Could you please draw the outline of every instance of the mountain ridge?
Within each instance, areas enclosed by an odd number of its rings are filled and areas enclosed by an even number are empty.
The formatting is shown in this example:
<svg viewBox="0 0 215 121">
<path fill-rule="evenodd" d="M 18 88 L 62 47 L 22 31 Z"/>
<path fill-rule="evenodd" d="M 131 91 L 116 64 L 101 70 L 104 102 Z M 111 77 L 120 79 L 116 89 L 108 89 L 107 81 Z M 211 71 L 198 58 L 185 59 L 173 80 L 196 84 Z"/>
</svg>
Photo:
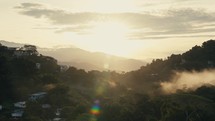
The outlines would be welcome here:
<svg viewBox="0 0 215 121">
<path fill-rule="evenodd" d="M 78 48 L 76 48 L 72 46 L 73 47 L 69 47 L 61 48 L 63 47 L 53 49 L 43 48 L 38 47 L 39 54 L 40 53 L 44 55 L 51 56 L 57 59 L 60 65 L 61 64 L 66 65 L 73 66 L 79 69 L 84 69 L 88 71 L 93 70 L 98 70 L 102 71 L 107 70 L 114 70 L 120 72 L 126 71 L 124 72 L 126 72 L 139 69 L 139 67 L 146 65 L 146 62 L 140 60 L 132 59 L 127 58 L 113 55 L 104 53 L 102 52 L 92 52 L 88 51 Z M 1 43 L 4 45 L 12 47 L 20 47 L 24 45 L 24 44 L 0 40 L 0 44 Z"/>
</svg>

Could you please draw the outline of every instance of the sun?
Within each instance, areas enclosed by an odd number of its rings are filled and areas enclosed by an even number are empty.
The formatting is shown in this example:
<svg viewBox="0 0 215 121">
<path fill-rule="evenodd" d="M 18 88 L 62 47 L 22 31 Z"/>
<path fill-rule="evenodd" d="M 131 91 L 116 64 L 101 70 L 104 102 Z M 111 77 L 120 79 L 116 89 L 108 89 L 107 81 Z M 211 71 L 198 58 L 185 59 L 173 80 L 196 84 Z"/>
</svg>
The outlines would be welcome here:
<svg viewBox="0 0 215 121">
<path fill-rule="evenodd" d="M 105 40 L 101 43 L 109 44 L 113 44 L 113 40 L 115 44 L 116 43 L 118 42 L 116 41 L 120 41 L 124 39 L 125 39 L 128 32 L 128 28 L 125 24 L 114 22 L 100 22 L 102 23 L 98 23 L 92 28 L 91 32 L 91 36 L 100 42 L 103 40 Z"/>
<path fill-rule="evenodd" d="M 80 48 L 85 48 L 83 49 L 88 50 L 94 52 L 103 52 L 108 54 L 126 57 L 133 55 L 133 53 L 137 51 L 138 47 L 139 49 L 141 45 L 139 42 L 135 42 L 129 39 L 129 35 L 131 31 L 129 27 L 129 26 L 122 22 L 114 21 L 99 21 L 101 22 L 91 23 L 94 26 L 88 30 L 87 31 L 88 33 L 84 35 L 77 35 L 69 33 L 66 34 L 66 36 L 70 42 L 71 42 L 75 45 Z"/>
<path fill-rule="evenodd" d="M 127 35 L 129 31 L 129 29 L 125 24 L 114 22 L 100 22 L 102 23 L 97 23 L 93 29 L 92 27 L 91 33 L 89 37 L 90 41 L 91 39 L 91 43 L 93 47 L 93 48 L 104 52 L 117 55 L 123 55 L 126 53 L 126 49 L 124 48 L 123 50 L 123 43 L 124 45 L 127 38 Z"/>
</svg>

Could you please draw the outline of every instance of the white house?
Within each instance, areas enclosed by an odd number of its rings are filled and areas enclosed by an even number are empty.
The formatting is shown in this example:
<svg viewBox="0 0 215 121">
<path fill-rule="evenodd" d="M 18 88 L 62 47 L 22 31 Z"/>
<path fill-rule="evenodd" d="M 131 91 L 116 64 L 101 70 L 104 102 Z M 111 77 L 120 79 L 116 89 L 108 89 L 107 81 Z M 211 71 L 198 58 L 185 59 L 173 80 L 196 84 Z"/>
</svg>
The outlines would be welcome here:
<svg viewBox="0 0 215 121">
<path fill-rule="evenodd" d="M 60 65 L 60 71 L 63 72 L 67 71 L 69 68 L 69 66 L 65 65 Z"/>
<path fill-rule="evenodd" d="M 62 121 L 62 119 L 60 118 L 54 118 L 53 121 Z"/>
<path fill-rule="evenodd" d="M 60 116 L 61 115 L 61 111 L 62 109 L 61 108 L 57 108 L 56 112 L 55 113 L 56 116 Z"/>
<path fill-rule="evenodd" d="M 39 69 L 41 68 L 41 64 L 40 63 L 36 63 L 36 68 Z"/>
<path fill-rule="evenodd" d="M 31 94 L 29 99 L 33 101 L 35 101 L 35 100 L 43 98 L 47 93 L 45 92 L 39 92 L 37 93 Z"/>
<path fill-rule="evenodd" d="M 14 110 L 11 114 L 12 117 L 15 118 L 21 118 L 23 115 L 24 111 L 19 109 L 20 110 Z"/>
<path fill-rule="evenodd" d="M 26 108 L 26 102 L 24 101 L 22 102 L 20 102 L 14 103 L 14 107 L 21 108 Z"/>
</svg>

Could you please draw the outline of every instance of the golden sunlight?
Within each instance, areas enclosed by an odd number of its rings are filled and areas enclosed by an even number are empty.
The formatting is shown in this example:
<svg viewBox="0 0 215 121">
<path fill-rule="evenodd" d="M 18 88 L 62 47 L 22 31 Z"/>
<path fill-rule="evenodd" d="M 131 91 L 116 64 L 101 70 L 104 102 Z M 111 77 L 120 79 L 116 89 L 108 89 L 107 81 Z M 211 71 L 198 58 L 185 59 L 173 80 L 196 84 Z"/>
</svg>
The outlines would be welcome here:
<svg viewBox="0 0 215 121">
<path fill-rule="evenodd" d="M 119 55 L 123 55 L 127 52 L 123 45 L 125 44 L 127 34 L 129 30 L 129 28 L 124 24 L 119 23 L 115 22 L 105 22 L 101 23 L 97 23 L 93 29 L 91 31 L 90 40 L 91 38 L 91 43 L 94 47 L 92 48 L 98 48 L 96 49 L 101 50 L 104 52 Z"/>
<path fill-rule="evenodd" d="M 103 52 L 109 54 L 120 56 L 129 57 L 129 56 L 134 54 L 138 49 L 143 47 L 142 41 L 136 42 L 134 43 L 133 41 L 129 40 L 128 36 L 131 31 L 129 28 L 129 26 L 123 23 L 115 21 L 102 21 L 104 22 L 93 23 L 93 27 L 92 28 L 88 30 L 88 34 L 82 35 L 84 34 L 79 35 L 74 33 L 64 33 L 65 37 L 64 35 L 65 39 L 66 39 L 74 44 L 78 47 L 81 48 L 85 48 L 86 50 Z M 104 68 L 108 68 L 107 64 L 106 66 L 105 64 Z"/>
</svg>

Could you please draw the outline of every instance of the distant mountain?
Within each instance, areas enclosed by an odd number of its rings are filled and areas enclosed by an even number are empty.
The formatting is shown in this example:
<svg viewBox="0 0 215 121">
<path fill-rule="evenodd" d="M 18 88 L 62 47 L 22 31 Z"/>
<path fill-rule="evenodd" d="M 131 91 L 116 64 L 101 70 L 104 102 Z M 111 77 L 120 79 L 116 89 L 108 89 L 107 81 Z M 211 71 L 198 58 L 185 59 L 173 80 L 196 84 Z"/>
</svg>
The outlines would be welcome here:
<svg viewBox="0 0 215 121">
<path fill-rule="evenodd" d="M 10 47 L 22 47 L 24 44 L 12 42 L 9 42 L 4 40 L 0 40 L 0 43 L 3 45 Z"/>
<path fill-rule="evenodd" d="M 128 71 L 135 70 L 139 69 L 139 67 L 146 65 L 146 62 L 140 61 L 141 60 L 130 59 L 122 57 L 112 55 L 99 52 L 91 52 L 77 48 L 73 47 L 63 48 L 50 49 L 44 48 L 39 48 L 38 46 L 38 50 L 40 54 L 51 56 L 55 58 L 59 61 L 59 64 L 61 64 L 73 66 L 80 69 L 84 69 L 88 71 L 91 70 L 108 70 L 123 71 L 127 72 Z M 0 41 L 1 44 L 12 47 L 18 47 L 23 46 L 23 44 L 11 42 L 4 41 Z"/>
<path fill-rule="evenodd" d="M 60 48 L 58 49 L 52 50 L 42 49 L 44 50 L 39 50 L 42 54 L 54 57 L 54 58 L 58 59 L 61 64 L 65 64 L 70 65 L 87 70 L 107 70 L 126 71 L 136 70 L 140 67 L 146 64 L 146 63 L 143 62 L 138 60 L 130 59 L 125 58 L 111 55 L 103 53 L 97 52 L 91 52 L 87 51 L 77 48 Z"/>
</svg>

